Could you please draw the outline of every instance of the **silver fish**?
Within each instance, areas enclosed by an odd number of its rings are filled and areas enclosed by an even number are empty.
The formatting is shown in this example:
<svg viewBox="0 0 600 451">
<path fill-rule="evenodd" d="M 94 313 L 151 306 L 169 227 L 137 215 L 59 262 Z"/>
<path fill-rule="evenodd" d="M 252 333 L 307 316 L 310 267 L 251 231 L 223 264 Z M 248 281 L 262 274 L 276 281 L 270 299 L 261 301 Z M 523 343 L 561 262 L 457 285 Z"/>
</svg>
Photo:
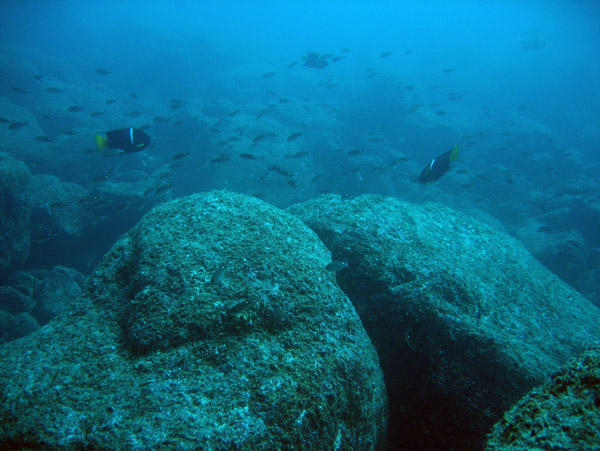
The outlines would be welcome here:
<svg viewBox="0 0 600 451">
<path fill-rule="evenodd" d="M 332 272 L 337 272 L 348 267 L 348 262 L 346 261 L 342 261 L 334 260 L 325 266 L 325 270 Z"/>
<path fill-rule="evenodd" d="M 229 264 L 229 262 L 228 262 L 218 268 L 215 272 L 211 278 L 210 285 L 214 285 L 219 283 L 223 277 L 226 269 Z"/>
</svg>

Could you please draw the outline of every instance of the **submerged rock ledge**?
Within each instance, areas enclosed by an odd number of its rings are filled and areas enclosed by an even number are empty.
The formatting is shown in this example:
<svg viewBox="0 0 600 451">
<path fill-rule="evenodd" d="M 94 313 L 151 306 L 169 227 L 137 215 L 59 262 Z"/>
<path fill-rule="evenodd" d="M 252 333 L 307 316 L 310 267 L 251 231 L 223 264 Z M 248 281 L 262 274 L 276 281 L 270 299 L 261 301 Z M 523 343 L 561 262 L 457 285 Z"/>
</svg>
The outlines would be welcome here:
<svg viewBox="0 0 600 451">
<path fill-rule="evenodd" d="M 600 337 L 600 310 L 535 260 L 517 240 L 469 217 L 437 204 L 414 205 L 393 198 L 365 195 L 346 201 L 335 195 L 329 195 L 287 208 L 316 232 L 338 260 L 348 260 L 348 268 L 338 272 L 338 283 L 355 305 L 366 329 L 377 348 L 385 377 L 390 405 L 389 437 L 395 449 L 482 449 L 488 430 L 513 403 L 535 386 L 544 382 L 567 359 L 578 354 Z"/>
<path fill-rule="evenodd" d="M 0 446 L 21 448 L 190 449 L 382 449 L 385 445 L 386 395 L 377 355 L 350 301 L 338 287 L 332 274 L 323 270 L 331 256 L 313 232 L 294 217 L 254 198 L 225 192 L 211 192 L 183 198 L 155 208 L 117 242 L 88 280 L 84 293 L 70 313 L 60 315 L 35 334 L 0 347 Z M 223 266 L 222 278 L 212 276 Z"/>
</svg>

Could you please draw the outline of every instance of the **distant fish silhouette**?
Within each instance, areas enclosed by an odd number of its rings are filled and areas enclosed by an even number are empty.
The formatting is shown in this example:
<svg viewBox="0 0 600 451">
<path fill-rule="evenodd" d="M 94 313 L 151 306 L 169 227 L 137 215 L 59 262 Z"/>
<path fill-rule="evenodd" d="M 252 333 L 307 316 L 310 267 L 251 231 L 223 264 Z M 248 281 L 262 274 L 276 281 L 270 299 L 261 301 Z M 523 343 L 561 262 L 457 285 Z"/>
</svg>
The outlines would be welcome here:
<svg viewBox="0 0 600 451">
<path fill-rule="evenodd" d="M 327 59 L 331 56 L 327 54 L 321 55 L 315 52 L 307 52 L 303 57 L 304 62 L 304 66 L 318 69 L 322 69 L 328 66 L 328 62 Z"/>
</svg>

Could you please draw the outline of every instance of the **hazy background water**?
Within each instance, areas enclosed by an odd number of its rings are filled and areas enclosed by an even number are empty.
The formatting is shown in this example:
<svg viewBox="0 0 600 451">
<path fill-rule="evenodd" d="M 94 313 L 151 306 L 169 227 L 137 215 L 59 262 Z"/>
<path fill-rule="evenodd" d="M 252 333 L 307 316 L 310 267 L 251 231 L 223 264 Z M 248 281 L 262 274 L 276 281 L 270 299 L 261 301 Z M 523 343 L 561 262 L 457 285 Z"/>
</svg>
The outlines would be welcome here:
<svg viewBox="0 0 600 451">
<path fill-rule="evenodd" d="M 498 220 L 516 235 L 535 219 L 545 235 L 575 231 L 583 237 L 577 245 L 588 252 L 576 265 L 562 270 L 544 262 L 576 287 L 575 272 L 592 271 L 600 263 L 599 156 L 600 128 L 600 3 L 593 1 L 415 1 L 409 2 L 317 1 L 4 1 L 0 3 L 0 44 L 6 54 L 21 56 L 46 80 L 76 87 L 102 99 L 119 98 L 122 111 L 95 119 L 74 119 L 75 115 L 56 116 L 53 122 L 39 120 L 41 129 L 49 136 L 68 126 L 87 127 L 91 146 L 95 132 L 150 123 L 153 146 L 142 154 L 122 157 L 115 171 L 115 160 L 83 155 L 81 141 L 62 145 L 69 151 L 77 150 L 79 157 L 33 167 L 32 172 L 52 174 L 87 187 L 97 173 L 142 169 L 150 174 L 167 165 L 178 151 L 191 153 L 184 167 L 174 168 L 170 198 L 202 190 L 228 188 L 260 196 L 282 207 L 327 192 L 353 195 L 372 192 L 415 201 L 432 200 Z M 277 125 L 283 143 L 261 156 L 254 187 L 246 186 L 247 162 L 232 159 L 224 165 L 209 163 L 223 152 L 217 143 L 227 136 L 247 136 L 249 152 L 255 152 L 251 136 Z M 48 106 L 57 107 L 58 98 L 36 93 L 36 81 L 4 66 L 0 94 L 38 116 Z M 431 158 L 459 143 L 462 161 L 432 188 L 412 183 Z M 300 148 L 308 152 L 310 160 L 294 160 L 285 168 L 297 171 L 294 181 L 274 185 L 269 167 L 284 159 L 286 134 L 303 130 Z M 304 68 L 301 58 L 308 50 L 343 58 L 322 69 Z M 145 210 L 116 214 L 129 220 L 110 225 L 107 244 L 133 224 Z M 186 101 L 184 110 L 169 110 L 169 98 Z M 523 42 L 528 33 L 543 42 L 531 49 Z M 172 124 L 152 123 L 152 117 L 167 115 Z M 14 84 L 32 91 L 33 95 L 23 95 L 10 89 Z M 140 110 L 140 118 L 124 120 L 125 111 Z M 348 156 L 349 149 L 365 149 L 363 156 Z M 109 69 L 111 76 L 97 75 L 95 68 Z M 60 105 L 63 109 L 74 102 L 73 98 Z"/>
</svg>

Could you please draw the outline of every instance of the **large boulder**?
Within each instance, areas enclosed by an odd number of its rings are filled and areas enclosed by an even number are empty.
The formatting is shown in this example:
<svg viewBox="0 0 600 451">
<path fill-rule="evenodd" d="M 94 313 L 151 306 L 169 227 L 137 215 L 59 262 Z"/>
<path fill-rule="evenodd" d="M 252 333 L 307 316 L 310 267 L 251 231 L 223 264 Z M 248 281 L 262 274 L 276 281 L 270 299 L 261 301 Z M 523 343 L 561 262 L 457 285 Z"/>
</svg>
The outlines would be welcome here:
<svg viewBox="0 0 600 451">
<path fill-rule="evenodd" d="M 224 192 L 213 192 L 180 199 L 155 208 L 118 241 L 89 278 L 84 293 L 69 314 L 60 315 L 36 334 L 0 347 L 0 396 L 0 447 L 116 449 L 383 449 L 385 437 L 386 395 L 377 355 L 350 301 L 337 286 L 334 276 L 323 269 L 332 257 L 313 232 L 295 218 L 256 199 Z"/>
<path fill-rule="evenodd" d="M 517 403 L 493 428 L 487 444 L 486 451 L 549 449 L 572 450 L 597 450 L 600 445 L 600 347 L 596 346 L 574 359 L 554 374 L 551 380 L 542 386 L 534 389 Z"/>
<path fill-rule="evenodd" d="M 414 205 L 390 198 L 368 195 L 345 201 L 333 194 L 288 208 L 317 233 L 338 260 L 348 260 L 349 266 L 338 273 L 338 281 L 353 303 L 377 348 L 386 380 L 390 405 L 389 439 L 395 449 L 482 449 L 488 430 L 513 403 L 534 386 L 541 383 L 568 358 L 580 352 L 600 335 L 600 314 L 597 308 L 540 264 L 515 239 L 469 217 L 437 204 Z"/>
<path fill-rule="evenodd" d="M 29 221 L 30 217 L 27 201 L 26 190 L 29 181 L 30 173 L 26 165 L 5 153 L 0 152 L 0 279 L 26 261 L 29 255 L 30 247 Z"/>
</svg>

